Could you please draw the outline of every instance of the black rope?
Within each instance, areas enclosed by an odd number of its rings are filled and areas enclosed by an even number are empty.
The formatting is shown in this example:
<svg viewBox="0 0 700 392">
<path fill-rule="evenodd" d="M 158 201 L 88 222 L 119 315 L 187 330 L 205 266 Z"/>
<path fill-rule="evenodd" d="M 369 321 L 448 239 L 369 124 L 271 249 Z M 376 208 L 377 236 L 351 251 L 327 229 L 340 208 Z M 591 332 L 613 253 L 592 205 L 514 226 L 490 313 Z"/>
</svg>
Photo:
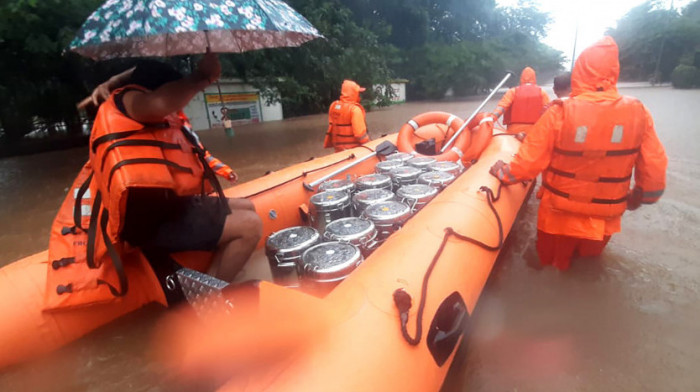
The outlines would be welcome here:
<svg viewBox="0 0 700 392">
<path fill-rule="evenodd" d="M 401 325 L 401 332 L 404 339 L 411 345 L 419 345 L 422 335 L 422 321 L 427 295 L 429 279 L 449 239 L 453 236 L 460 240 L 468 242 L 483 248 L 489 251 L 497 251 L 502 247 L 504 240 L 504 236 L 502 222 L 500 216 L 495 208 L 493 203 L 499 200 L 503 186 L 501 183 L 495 196 L 491 188 L 484 186 L 480 187 L 480 191 L 485 192 L 487 196 L 487 202 L 497 221 L 498 225 L 499 237 L 498 244 L 494 246 L 486 244 L 473 238 L 457 233 L 450 227 L 445 228 L 445 233 L 441 243 L 428 268 L 425 273 L 422 284 L 421 293 L 416 320 L 416 326 L 415 337 L 410 336 L 407 330 L 407 326 L 409 311 L 411 307 L 411 297 L 404 289 L 396 289 L 393 294 L 394 301 L 399 313 Z"/>
</svg>

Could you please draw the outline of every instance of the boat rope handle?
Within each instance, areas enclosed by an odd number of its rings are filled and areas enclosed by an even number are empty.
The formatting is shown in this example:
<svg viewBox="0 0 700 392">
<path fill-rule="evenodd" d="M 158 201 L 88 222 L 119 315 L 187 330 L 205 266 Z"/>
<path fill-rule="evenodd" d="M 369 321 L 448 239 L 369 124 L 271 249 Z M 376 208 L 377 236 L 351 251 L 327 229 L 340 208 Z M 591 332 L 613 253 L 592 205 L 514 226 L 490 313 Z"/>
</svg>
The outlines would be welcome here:
<svg viewBox="0 0 700 392">
<path fill-rule="evenodd" d="M 498 244 L 494 246 L 486 244 L 476 239 L 455 232 L 453 228 L 449 227 L 445 228 L 445 232 L 441 244 L 426 271 L 422 282 L 421 295 L 416 318 L 416 328 L 415 337 L 411 337 L 407 330 L 407 326 L 409 311 L 412 305 L 411 296 L 402 288 L 395 290 L 393 294 L 394 302 L 399 312 L 402 336 L 409 344 L 414 346 L 420 344 L 422 333 L 422 319 L 427 296 L 428 284 L 429 278 L 447 243 L 449 238 L 453 236 L 460 240 L 468 242 L 490 251 L 498 251 L 502 247 L 504 240 L 503 228 L 501 218 L 493 204 L 499 200 L 503 184 L 500 184 L 496 195 L 494 196 L 493 190 L 486 186 L 480 187 L 480 191 L 485 192 L 487 196 L 487 202 L 497 221 L 498 225 L 499 237 Z"/>
</svg>

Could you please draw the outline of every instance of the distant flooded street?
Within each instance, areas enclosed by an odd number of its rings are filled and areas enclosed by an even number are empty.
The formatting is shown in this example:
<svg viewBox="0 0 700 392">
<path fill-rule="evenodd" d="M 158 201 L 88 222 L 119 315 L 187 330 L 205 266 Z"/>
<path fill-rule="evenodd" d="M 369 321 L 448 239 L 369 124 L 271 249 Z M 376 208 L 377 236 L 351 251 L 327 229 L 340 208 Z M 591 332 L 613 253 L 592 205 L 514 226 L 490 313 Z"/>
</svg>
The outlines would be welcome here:
<svg viewBox="0 0 700 392">
<path fill-rule="evenodd" d="M 468 343 L 461 346 L 442 391 L 700 391 L 700 374 L 695 370 L 700 361 L 700 228 L 700 134 L 695 116 L 700 100 L 700 90 L 673 90 L 667 87 L 621 89 L 622 93 L 636 96 L 650 109 L 669 158 L 667 189 L 660 203 L 624 215 L 622 233 L 615 235 L 599 259 L 578 260 L 566 274 L 550 268 L 535 270 L 526 265 L 525 259 L 531 257 L 536 228 L 537 201 L 533 196 L 517 221 L 473 315 Z M 151 305 L 93 333 L 39 363 L 14 367 L 0 373 L 0 391 L 184 391 L 208 389 L 162 386 L 167 375 L 150 360 L 146 350 L 153 329 L 164 309 Z M 0 266 L 45 249 L 52 220 L 74 176 L 87 158 L 87 147 L 0 160 Z M 234 139 L 227 138 L 221 129 L 199 133 L 212 154 L 234 167 L 244 182 L 297 162 L 330 153 L 321 147 L 328 119 L 324 114 L 238 127 Z M 369 112 L 366 120 L 372 137 L 397 131 L 404 122 L 419 113 L 436 110 L 450 112 L 464 118 L 480 103 L 476 101 L 410 103 Z M 494 100 L 486 108 L 494 109 Z"/>
</svg>

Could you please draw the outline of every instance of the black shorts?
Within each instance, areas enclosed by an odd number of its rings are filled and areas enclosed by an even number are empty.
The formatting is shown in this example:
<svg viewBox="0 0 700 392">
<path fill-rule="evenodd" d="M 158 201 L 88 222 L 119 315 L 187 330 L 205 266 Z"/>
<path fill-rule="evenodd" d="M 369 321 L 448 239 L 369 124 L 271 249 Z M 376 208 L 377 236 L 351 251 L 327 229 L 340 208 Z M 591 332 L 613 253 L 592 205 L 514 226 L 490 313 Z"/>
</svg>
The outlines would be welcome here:
<svg viewBox="0 0 700 392">
<path fill-rule="evenodd" d="M 197 196 L 179 197 L 161 190 L 142 190 L 135 192 L 131 189 L 127 205 L 124 225 L 121 235 L 123 239 L 133 246 L 156 249 L 168 252 L 193 251 L 210 251 L 215 250 L 222 233 L 226 218 L 229 213 L 228 206 L 223 204 L 218 197 L 210 196 Z"/>
</svg>

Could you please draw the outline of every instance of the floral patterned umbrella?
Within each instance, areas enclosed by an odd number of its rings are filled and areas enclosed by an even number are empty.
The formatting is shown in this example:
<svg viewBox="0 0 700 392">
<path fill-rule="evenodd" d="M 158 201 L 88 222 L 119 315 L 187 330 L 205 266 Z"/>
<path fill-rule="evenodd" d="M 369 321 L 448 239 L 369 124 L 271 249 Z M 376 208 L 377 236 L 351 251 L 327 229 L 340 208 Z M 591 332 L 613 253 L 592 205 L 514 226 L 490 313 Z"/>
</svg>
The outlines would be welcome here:
<svg viewBox="0 0 700 392">
<path fill-rule="evenodd" d="M 108 0 L 88 18 L 68 48 L 91 59 L 100 60 L 122 57 L 156 56 L 160 57 L 204 53 L 208 47 L 215 53 L 236 52 L 277 47 L 298 46 L 321 35 L 306 19 L 281 0 Z"/>
</svg>

